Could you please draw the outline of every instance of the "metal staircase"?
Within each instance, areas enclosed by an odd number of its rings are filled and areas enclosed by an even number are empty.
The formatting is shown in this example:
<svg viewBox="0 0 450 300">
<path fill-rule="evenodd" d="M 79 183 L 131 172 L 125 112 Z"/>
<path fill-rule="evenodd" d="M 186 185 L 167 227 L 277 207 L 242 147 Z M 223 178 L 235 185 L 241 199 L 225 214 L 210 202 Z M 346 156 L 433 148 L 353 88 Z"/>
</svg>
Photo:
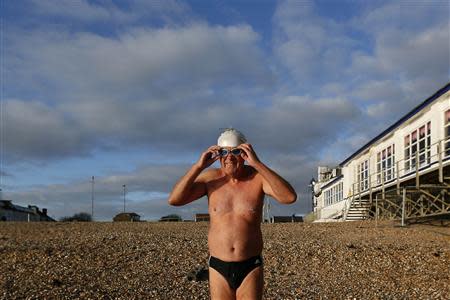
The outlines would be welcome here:
<svg viewBox="0 0 450 300">
<path fill-rule="evenodd" d="M 372 205 L 369 200 L 370 199 L 354 199 L 351 203 L 349 208 L 344 215 L 344 220 L 347 221 L 355 221 L 368 219 L 368 213 Z"/>
</svg>

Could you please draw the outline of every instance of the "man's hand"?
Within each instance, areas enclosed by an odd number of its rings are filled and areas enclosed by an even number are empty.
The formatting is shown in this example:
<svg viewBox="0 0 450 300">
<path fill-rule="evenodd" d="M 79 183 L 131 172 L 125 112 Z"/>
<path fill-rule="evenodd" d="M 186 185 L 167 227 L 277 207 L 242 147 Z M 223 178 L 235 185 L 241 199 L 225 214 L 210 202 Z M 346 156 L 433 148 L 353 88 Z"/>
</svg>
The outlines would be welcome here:
<svg viewBox="0 0 450 300">
<path fill-rule="evenodd" d="M 220 158 L 219 153 L 220 147 L 215 145 L 210 147 L 207 150 L 202 153 L 197 163 L 197 166 L 202 169 L 202 170 L 207 168 Z"/>
<path fill-rule="evenodd" d="M 250 144 L 241 144 L 238 148 L 242 149 L 241 157 L 260 174 L 263 178 L 263 189 L 264 193 L 274 198 L 279 202 L 285 204 L 289 204 L 295 202 L 297 198 L 297 194 L 293 188 L 288 182 L 275 172 L 269 168 L 263 163 L 259 159 Z"/>
<path fill-rule="evenodd" d="M 251 144 L 245 143 L 246 144 L 242 144 L 237 147 L 243 151 L 243 152 L 241 155 L 244 160 L 247 161 L 248 165 L 254 167 L 258 164 L 260 163 L 260 161 L 255 152 L 253 149 Z"/>
</svg>

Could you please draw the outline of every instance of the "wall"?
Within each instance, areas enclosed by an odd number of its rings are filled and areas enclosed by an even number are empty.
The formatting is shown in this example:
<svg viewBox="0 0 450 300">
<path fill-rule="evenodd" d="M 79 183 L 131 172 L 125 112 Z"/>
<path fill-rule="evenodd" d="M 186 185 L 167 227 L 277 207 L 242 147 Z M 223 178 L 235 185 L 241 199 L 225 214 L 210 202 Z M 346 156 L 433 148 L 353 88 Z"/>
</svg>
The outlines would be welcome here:
<svg viewBox="0 0 450 300">
<path fill-rule="evenodd" d="M 40 217 L 39 215 L 24 213 L 26 212 L 22 212 L 11 210 L 7 210 L 0 208 L 0 219 L 2 219 L 2 217 L 6 217 L 6 221 L 28 221 L 28 215 L 30 219 L 30 221 L 40 221 Z"/>
</svg>

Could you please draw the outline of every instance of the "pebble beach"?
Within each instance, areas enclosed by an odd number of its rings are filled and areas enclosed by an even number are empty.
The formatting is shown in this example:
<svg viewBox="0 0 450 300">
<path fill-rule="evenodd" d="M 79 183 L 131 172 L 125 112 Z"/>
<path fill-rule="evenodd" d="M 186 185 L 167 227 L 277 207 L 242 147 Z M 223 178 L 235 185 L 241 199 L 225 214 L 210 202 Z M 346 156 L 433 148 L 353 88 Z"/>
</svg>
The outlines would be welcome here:
<svg viewBox="0 0 450 300">
<path fill-rule="evenodd" d="M 208 280 L 199 276 L 193 276 L 196 270 L 207 269 L 208 250 L 207 245 L 208 223 L 156 223 L 150 222 L 128 223 L 0 223 L 0 299 L 209 299 Z M 450 299 L 450 224 L 410 225 L 402 228 L 398 223 L 365 221 L 342 223 L 296 223 L 262 224 L 265 247 L 263 251 L 265 284 L 264 299 Z"/>
</svg>

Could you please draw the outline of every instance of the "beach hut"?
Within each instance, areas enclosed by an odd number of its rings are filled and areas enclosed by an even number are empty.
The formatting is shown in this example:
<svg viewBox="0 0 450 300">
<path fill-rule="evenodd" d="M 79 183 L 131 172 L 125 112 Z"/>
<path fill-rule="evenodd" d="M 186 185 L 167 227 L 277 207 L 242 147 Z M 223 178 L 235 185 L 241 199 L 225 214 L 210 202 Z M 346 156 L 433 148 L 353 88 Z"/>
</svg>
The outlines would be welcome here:
<svg viewBox="0 0 450 300">
<path fill-rule="evenodd" d="M 300 216 L 293 215 L 291 216 L 273 216 L 271 222 L 272 223 L 290 223 L 299 222 L 303 222 L 303 218 Z"/>
<path fill-rule="evenodd" d="M 159 221 L 162 222 L 181 222 L 182 220 L 182 218 L 178 215 L 174 214 L 170 214 L 172 215 L 169 215 L 161 217 Z"/>
<path fill-rule="evenodd" d="M 113 219 L 114 222 L 139 222 L 140 220 L 140 216 L 137 214 L 133 212 L 127 212 L 123 213 L 120 213 L 116 215 Z"/>
<path fill-rule="evenodd" d="M 195 214 L 194 220 L 196 221 L 194 222 L 209 222 L 210 220 L 210 215 L 207 213 L 197 213 L 199 214 Z"/>
</svg>

